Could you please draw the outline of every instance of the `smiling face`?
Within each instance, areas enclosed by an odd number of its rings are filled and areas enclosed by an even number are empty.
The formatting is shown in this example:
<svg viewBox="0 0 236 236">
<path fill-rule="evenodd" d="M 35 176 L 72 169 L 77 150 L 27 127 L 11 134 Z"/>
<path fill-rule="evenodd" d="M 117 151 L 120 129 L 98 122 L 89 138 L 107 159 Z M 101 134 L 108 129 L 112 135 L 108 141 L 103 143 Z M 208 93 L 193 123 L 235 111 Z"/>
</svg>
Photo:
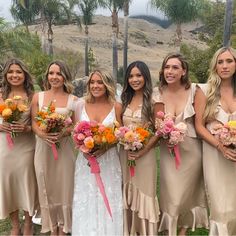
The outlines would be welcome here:
<svg viewBox="0 0 236 236">
<path fill-rule="evenodd" d="M 234 58 L 232 54 L 227 50 L 218 56 L 217 60 L 216 69 L 217 74 L 219 75 L 222 80 L 230 79 L 232 78 L 234 73 L 235 73 L 236 67 L 236 63 Z"/>
<path fill-rule="evenodd" d="M 176 58 L 172 58 L 168 59 L 164 67 L 164 76 L 165 80 L 167 83 L 168 84 L 181 83 L 181 77 L 185 75 L 186 71 L 187 70 L 183 69 L 182 65 L 180 60 Z"/>
<path fill-rule="evenodd" d="M 49 83 L 52 88 L 60 88 L 64 86 L 64 79 L 59 66 L 55 64 L 53 64 L 49 67 L 48 72 L 48 74 L 47 78 Z"/>
<path fill-rule="evenodd" d="M 102 79 L 100 75 L 96 73 L 94 73 L 90 79 L 89 84 L 89 88 L 91 93 L 94 98 L 99 98 L 103 96 L 106 96 L 106 86 L 104 84 Z"/>
<path fill-rule="evenodd" d="M 132 89 L 135 91 L 143 90 L 143 88 L 145 84 L 145 80 L 139 69 L 137 67 L 133 67 L 130 73 L 128 80 L 128 82 Z"/>
<path fill-rule="evenodd" d="M 19 65 L 15 64 L 12 64 L 9 68 L 6 75 L 6 78 L 8 82 L 11 86 L 23 86 L 25 80 L 25 76 L 24 72 Z"/>
</svg>

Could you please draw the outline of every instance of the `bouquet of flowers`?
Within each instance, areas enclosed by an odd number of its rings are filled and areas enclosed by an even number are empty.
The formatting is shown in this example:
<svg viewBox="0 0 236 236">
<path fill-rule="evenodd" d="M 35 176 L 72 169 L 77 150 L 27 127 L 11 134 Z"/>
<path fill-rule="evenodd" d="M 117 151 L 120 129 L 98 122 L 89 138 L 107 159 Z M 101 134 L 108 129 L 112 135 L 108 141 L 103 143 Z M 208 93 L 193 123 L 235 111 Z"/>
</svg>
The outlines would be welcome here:
<svg viewBox="0 0 236 236">
<path fill-rule="evenodd" d="M 101 193 L 106 207 L 110 216 L 112 217 L 112 215 L 110 207 L 109 202 L 106 195 L 104 186 L 100 174 L 100 168 L 96 158 L 93 153 L 97 150 L 102 148 L 106 149 L 117 142 L 117 140 L 114 134 L 114 127 L 108 127 L 104 125 L 94 121 L 81 121 L 76 124 L 73 130 L 72 136 L 77 149 L 84 153 L 89 153 L 88 159 L 89 165 L 92 173 L 95 175 L 96 181 Z"/>
<path fill-rule="evenodd" d="M 223 145 L 228 146 L 232 148 L 235 148 L 236 146 L 236 121 L 234 120 L 232 121 L 230 121 L 225 124 L 218 123 L 214 126 L 212 131 L 211 131 L 215 136 Z"/>
<path fill-rule="evenodd" d="M 23 97 L 19 96 L 14 96 L 11 100 L 11 98 L 6 99 L 4 102 L 5 103 L 0 104 L 0 116 L 2 117 L 3 121 L 10 123 L 13 123 L 20 120 L 22 117 L 23 113 L 27 111 L 28 110 L 28 106 L 26 101 L 21 98 Z M 13 146 L 13 142 L 12 138 L 16 137 L 16 133 L 12 132 L 9 135 L 7 132 L 7 141 L 10 148 L 14 147 Z"/>
<path fill-rule="evenodd" d="M 167 114 L 163 114 L 165 113 L 161 111 L 157 112 L 157 116 L 155 122 L 156 131 L 156 135 L 162 138 L 167 140 L 167 143 L 171 156 L 175 157 L 175 161 L 176 167 L 177 170 L 180 164 L 180 155 L 178 145 L 178 143 L 183 141 L 186 134 L 187 128 L 186 124 L 182 122 L 177 123 L 179 124 L 174 124 L 174 122 L 171 116 Z"/>
<path fill-rule="evenodd" d="M 78 149 L 84 153 L 91 153 L 91 154 L 95 151 L 102 148 L 107 148 L 111 145 L 116 143 L 117 142 L 116 138 L 114 134 L 114 128 L 112 127 L 107 127 L 97 122 L 93 121 L 82 121 L 78 123 L 77 123 L 73 131 L 73 139 L 77 149 Z"/>
<path fill-rule="evenodd" d="M 115 136 L 116 136 L 120 144 L 124 146 L 124 150 L 135 151 L 137 151 L 143 148 L 153 134 L 153 132 L 148 128 L 141 127 L 127 126 L 122 126 L 118 128 L 117 128 L 115 132 Z M 128 160 L 128 162 L 127 163 L 130 168 L 130 174 L 132 178 L 134 175 L 134 166 L 136 165 L 135 160 Z"/>
<path fill-rule="evenodd" d="M 70 116 L 66 116 L 55 112 L 55 106 L 53 102 L 50 102 L 46 109 L 41 110 L 37 112 L 37 114 L 35 118 L 40 129 L 45 132 L 47 133 L 51 133 L 60 132 L 65 128 L 72 124 L 72 120 L 71 120 Z M 52 145 L 52 149 L 54 157 L 55 160 L 59 159 L 58 158 L 57 148 L 59 148 L 60 144 L 58 141 L 57 143 L 53 144 Z"/>
</svg>

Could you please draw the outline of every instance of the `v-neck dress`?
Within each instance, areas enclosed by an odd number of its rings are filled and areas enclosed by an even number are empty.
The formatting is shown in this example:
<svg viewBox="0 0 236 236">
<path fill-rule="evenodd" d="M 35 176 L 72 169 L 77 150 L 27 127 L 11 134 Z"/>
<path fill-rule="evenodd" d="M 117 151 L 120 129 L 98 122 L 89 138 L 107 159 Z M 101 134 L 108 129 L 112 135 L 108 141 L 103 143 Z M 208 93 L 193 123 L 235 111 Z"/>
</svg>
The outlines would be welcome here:
<svg viewBox="0 0 236 236">
<path fill-rule="evenodd" d="M 39 198 L 42 222 L 42 227 L 41 232 L 44 233 L 49 231 L 53 231 L 53 227 L 60 224 L 66 234 L 71 231 L 72 217 L 72 201 L 73 197 L 74 175 L 75 160 L 76 160 L 73 143 L 70 136 L 64 137 L 60 140 L 60 147 L 57 149 L 58 153 L 58 160 L 54 160 L 52 150 L 50 146 L 43 141 L 40 137 L 36 136 L 36 141 L 35 160 L 34 162 L 38 186 Z M 69 95 L 68 99 L 67 106 L 63 108 L 56 108 L 56 112 L 62 114 L 69 114 L 73 108 L 74 99 L 73 95 Z M 39 110 L 43 109 L 44 92 L 39 92 Z"/>
<path fill-rule="evenodd" d="M 124 215 L 124 235 L 157 235 L 157 227 L 159 219 L 159 207 L 157 195 L 157 166 L 156 153 L 155 148 L 150 149 L 149 152 L 137 160 L 136 159 L 135 174 L 132 178 L 130 175 L 129 168 L 127 165 L 127 152 L 121 146 L 120 153 L 120 157 L 122 169 L 123 181 L 123 193 Z M 139 126 L 143 126 L 145 122 L 141 119 L 141 115 L 142 105 L 140 105 L 137 110 L 133 112 L 128 106 L 125 111 L 123 115 L 123 122 L 125 126 L 132 125 L 137 127 Z"/>
<path fill-rule="evenodd" d="M 236 163 L 228 160 L 224 158 L 221 152 L 211 145 L 204 141 L 203 142 L 203 162 L 204 176 L 207 189 L 208 196 L 210 209 L 210 231 L 209 235 L 217 235 L 221 236 L 236 235 L 236 186 L 235 182 L 236 178 Z M 214 126 L 218 123 L 224 124 L 231 120 L 236 120 L 236 110 L 232 113 L 226 113 L 223 109 L 220 102 L 217 107 L 216 115 L 216 119 L 206 124 L 207 129 L 211 132 Z M 207 94 L 208 84 L 199 84 L 199 86 L 205 94 Z"/>
<path fill-rule="evenodd" d="M 73 211 L 72 235 L 79 236 L 86 236 L 84 235 L 93 236 L 111 236 L 109 235 L 119 236 L 123 235 L 122 194 L 122 185 L 121 168 L 118 154 L 117 147 L 112 147 L 97 159 L 100 167 L 100 175 L 102 179 L 111 210 L 112 214 L 112 220 L 107 210 L 96 181 L 95 175 L 90 172 L 87 159 L 83 155 L 83 153 L 79 152 L 76 162 L 74 185 Z M 90 121 L 89 117 L 86 112 L 85 107 L 85 102 L 81 99 L 75 113 L 77 121 Z M 112 109 L 103 121 L 102 124 L 106 126 L 113 126 L 115 119 L 115 111 L 114 107 Z"/>
<path fill-rule="evenodd" d="M 159 232 L 166 230 L 168 230 L 168 234 L 172 236 L 177 234 L 177 227 L 183 227 L 190 228 L 194 231 L 196 227 L 203 227 L 208 228 L 207 202 L 204 184 L 202 162 L 202 145 L 201 141 L 197 136 L 194 125 L 194 117 L 195 113 L 193 105 L 196 88 L 196 84 L 191 84 L 191 90 L 185 106 L 183 110 L 175 119 L 175 123 L 184 122 L 187 126 L 187 134 L 184 138 L 184 141 L 179 143 L 181 162 L 179 168 L 176 170 L 174 158 L 170 154 L 167 146 L 165 142 L 161 140 L 160 149 L 160 207 L 162 214 L 162 216 L 159 228 Z M 158 101 L 163 99 L 158 89 L 154 91 Z M 164 112 L 168 113 L 168 109 Z"/>
</svg>

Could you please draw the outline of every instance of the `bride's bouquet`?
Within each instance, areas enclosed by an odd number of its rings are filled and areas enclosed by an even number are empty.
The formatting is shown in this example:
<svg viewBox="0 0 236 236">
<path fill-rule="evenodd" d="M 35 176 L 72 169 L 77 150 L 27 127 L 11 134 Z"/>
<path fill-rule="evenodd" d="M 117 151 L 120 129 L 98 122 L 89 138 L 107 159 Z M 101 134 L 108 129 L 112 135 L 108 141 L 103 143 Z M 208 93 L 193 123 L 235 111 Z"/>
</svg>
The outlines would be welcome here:
<svg viewBox="0 0 236 236">
<path fill-rule="evenodd" d="M 76 124 L 73 130 L 73 132 L 72 136 L 77 149 L 78 149 L 84 153 L 89 153 L 92 155 L 96 150 L 104 148 L 104 149 L 108 149 L 108 147 L 116 143 L 118 141 L 117 140 L 114 134 L 114 128 L 112 127 L 107 127 L 102 124 L 99 123 L 94 121 L 81 121 Z"/>
<path fill-rule="evenodd" d="M 5 122 L 12 123 L 19 121 L 21 119 L 24 112 L 28 111 L 28 105 L 25 99 L 24 101 L 21 96 L 14 96 L 11 100 L 11 98 L 6 99 L 4 102 L 5 103 L 0 104 L 0 115 Z M 7 133 L 7 139 L 8 145 L 11 149 L 13 146 L 13 139 L 11 139 L 16 137 L 16 133 L 14 132 L 9 133 L 11 134 Z"/>
<path fill-rule="evenodd" d="M 144 147 L 150 138 L 153 134 L 153 133 L 149 128 L 141 127 L 136 127 L 131 125 L 129 126 L 122 126 L 116 129 L 115 134 L 120 144 L 124 146 L 124 150 L 134 151 L 132 152 L 138 151 Z M 134 167 L 136 164 L 135 160 L 128 160 L 127 163 L 130 169 L 130 174 L 132 178 L 134 175 Z"/>
<path fill-rule="evenodd" d="M 181 122 L 177 124 L 175 124 L 171 116 L 160 111 L 158 113 L 157 111 L 157 116 L 155 122 L 156 131 L 156 135 L 162 138 L 167 140 L 167 145 L 170 153 L 173 158 L 174 156 L 175 160 L 176 168 L 178 168 L 180 164 L 180 154 L 179 150 L 178 143 L 183 141 L 187 131 L 187 127 L 185 123 Z"/>
<path fill-rule="evenodd" d="M 215 136 L 223 145 L 228 146 L 231 148 L 235 149 L 236 145 L 236 121 L 234 120 L 232 121 L 230 121 L 225 124 L 219 123 L 215 124 L 211 132 L 211 133 L 215 135 Z"/>
<path fill-rule="evenodd" d="M 60 114 L 55 112 L 55 105 L 52 103 L 54 102 L 50 102 L 46 109 L 43 109 L 37 112 L 37 114 L 35 118 L 40 129 L 45 132 L 48 133 L 54 133 L 63 131 L 63 130 L 72 124 L 72 121 L 69 115 L 67 116 Z M 57 143 L 51 145 L 52 150 L 53 154 L 55 160 L 59 159 L 58 158 L 57 148 L 61 147 L 59 142 L 55 142 Z"/>
<path fill-rule="evenodd" d="M 100 169 L 99 164 L 95 155 L 94 156 L 94 152 L 100 149 L 105 149 L 106 151 L 109 147 L 117 142 L 117 140 L 114 134 L 114 127 L 109 127 L 94 121 L 79 121 L 75 126 L 72 133 L 73 140 L 75 144 L 77 149 L 84 153 L 88 154 L 88 160 L 91 171 L 91 173 L 95 174 L 96 180 L 104 201 L 106 207 L 111 217 L 112 217 L 112 213 L 110 207 L 109 202 L 106 195 L 104 186 L 100 174 Z"/>
</svg>

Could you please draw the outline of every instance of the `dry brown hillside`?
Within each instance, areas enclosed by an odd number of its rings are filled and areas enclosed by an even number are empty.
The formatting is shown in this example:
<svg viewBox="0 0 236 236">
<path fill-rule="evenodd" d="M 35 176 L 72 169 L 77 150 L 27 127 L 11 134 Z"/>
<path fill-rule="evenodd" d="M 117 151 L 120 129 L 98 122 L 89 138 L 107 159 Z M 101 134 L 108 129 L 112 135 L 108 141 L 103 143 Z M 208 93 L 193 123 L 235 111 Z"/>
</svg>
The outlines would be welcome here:
<svg viewBox="0 0 236 236">
<path fill-rule="evenodd" d="M 151 71 L 153 79 L 157 80 L 161 62 L 167 53 L 178 51 L 179 48 L 173 45 L 173 41 L 175 33 L 175 25 L 171 25 L 168 29 L 164 29 L 157 25 L 153 24 L 141 19 L 129 18 L 129 36 L 128 63 L 129 63 L 135 60 L 142 60 L 147 63 Z M 111 24 L 111 17 L 99 16 L 95 16 L 93 22 L 95 23 L 89 27 L 89 37 L 90 35 L 89 43 L 95 54 L 98 64 L 112 71 L 112 44 L 111 39 L 112 35 Z M 80 51 L 83 56 L 84 50 L 84 40 L 85 36 L 84 31 L 79 29 L 76 25 L 68 25 L 64 26 L 53 26 L 54 36 L 54 47 L 56 48 Z M 196 22 L 189 24 L 185 24 L 182 29 L 183 33 L 183 42 L 189 45 L 194 45 L 201 48 L 205 48 L 207 46 L 198 40 L 198 36 L 191 33 L 189 31 L 201 26 Z M 119 22 L 120 24 L 120 32 L 118 42 L 118 46 L 119 66 L 122 66 L 123 62 L 123 19 L 121 18 Z M 38 30 L 33 26 L 32 31 Z M 37 33 L 40 33 L 39 29 Z"/>
</svg>

